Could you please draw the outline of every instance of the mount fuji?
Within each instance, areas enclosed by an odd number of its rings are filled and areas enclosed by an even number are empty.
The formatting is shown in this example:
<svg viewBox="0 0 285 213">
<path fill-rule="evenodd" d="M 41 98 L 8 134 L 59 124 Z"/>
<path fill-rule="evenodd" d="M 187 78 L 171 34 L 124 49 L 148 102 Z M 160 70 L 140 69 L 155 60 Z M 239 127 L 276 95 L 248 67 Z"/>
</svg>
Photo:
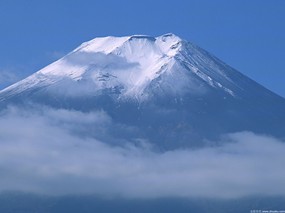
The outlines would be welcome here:
<svg viewBox="0 0 285 213">
<path fill-rule="evenodd" d="M 166 34 L 158 37 L 153 37 L 142 35 L 137 35 L 122 37 L 110 37 L 96 38 L 83 44 L 62 58 L 28 77 L 0 91 L 0 107 L 5 108 L 10 105 L 30 107 L 35 105 L 46 106 L 58 109 L 70 109 L 85 112 L 100 110 L 108 114 L 114 123 L 108 133 L 118 139 L 118 143 L 125 140 L 132 141 L 143 140 L 151 143 L 163 149 L 170 149 L 184 147 L 198 147 L 215 140 L 223 134 L 241 131 L 251 131 L 263 134 L 268 134 L 278 137 L 285 137 L 285 100 L 229 66 L 203 49 L 173 34 Z M 88 136 L 93 137 L 93 131 L 87 132 Z"/>
</svg>

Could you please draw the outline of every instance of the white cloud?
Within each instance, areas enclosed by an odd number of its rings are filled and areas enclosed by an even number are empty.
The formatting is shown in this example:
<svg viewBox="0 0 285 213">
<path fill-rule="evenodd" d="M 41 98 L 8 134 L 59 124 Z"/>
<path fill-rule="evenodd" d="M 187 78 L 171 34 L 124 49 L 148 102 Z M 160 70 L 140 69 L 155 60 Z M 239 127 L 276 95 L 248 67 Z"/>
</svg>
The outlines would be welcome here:
<svg viewBox="0 0 285 213">
<path fill-rule="evenodd" d="M 10 108 L 0 115 L 0 191 L 17 190 L 26 192 L 43 193 L 56 195 L 69 194 L 97 194 L 101 196 L 121 196 L 127 198 L 185 197 L 233 198 L 254 195 L 285 195 L 285 172 L 284 168 L 285 156 L 285 142 L 269 136 L 257 135 L 250 132 L 244 132 L 227 135 L 220 146 L 195 149 L 176 150 L 159 153 L 152 150 L 144 144 L 138 145 L 125 144 L 121 146 L 114 146 L 96 139 L 96 135 L 103 135 L 106 128 L 110 128 L 112 124 L 111 118 L 103 111 L 84 113 L 75 111 L 57 110 L 46 108 L 42 110 L 23 111 L 16 108 Z M 93 129 L 95 137 L 83 138 L 78 134 L 73 134 L 76 129 L 95 125 Z"/>
<path fill-rule="evenodd" d="M 2 86 L 2 88 L 11 84 L 14 83 L 20 79 L 20 76 L 18 75 L 14 72 L 9 70 L 1 69 L 0 70 L 0 89 Z"/>
<path fill-rule="evenodd" d="M 60 51 L 50 51 L 52 52 L 47 52 L 46 54 L 48 58 L 53 60 L 57 60 L 65 56 L 66 54 L 66 52 Z"/>
</svg>

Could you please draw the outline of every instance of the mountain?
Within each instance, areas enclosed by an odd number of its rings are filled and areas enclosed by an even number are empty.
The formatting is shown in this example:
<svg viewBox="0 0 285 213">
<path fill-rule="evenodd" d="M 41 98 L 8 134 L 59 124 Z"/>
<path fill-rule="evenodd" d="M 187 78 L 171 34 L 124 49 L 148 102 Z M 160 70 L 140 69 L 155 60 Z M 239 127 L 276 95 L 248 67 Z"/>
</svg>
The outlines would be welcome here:
<svg viewBox="0 0 285 213">
<path fill-rule="evenodd" d="M 142 35 L 137 35 L 122 37 L 112 37 L 96 38 L 83 44 L 62 58 L 25 79 L 6 88 L 0 92 L 0 106 L 4 108 L 9 105 L 14 104 L 21 106 L 25 105 L 36 104 L 57 108 L 70 109 L 86 112 L 97 110 L 102 110 L 108 114 L 116 124 L 110 133 L 117 138 L 131 140 L 145 140 L 154 144 L 163 149 L 170 149 L 179 147 L 200 146 L 215 140 L 223 134 L 240 131 L 249 131 L 281 137 L 285 137 L 285 100 L 237 71 L 203 49 L 172 34 L 166 34 L 158 37 L 153 37 Z"/>
</svg>

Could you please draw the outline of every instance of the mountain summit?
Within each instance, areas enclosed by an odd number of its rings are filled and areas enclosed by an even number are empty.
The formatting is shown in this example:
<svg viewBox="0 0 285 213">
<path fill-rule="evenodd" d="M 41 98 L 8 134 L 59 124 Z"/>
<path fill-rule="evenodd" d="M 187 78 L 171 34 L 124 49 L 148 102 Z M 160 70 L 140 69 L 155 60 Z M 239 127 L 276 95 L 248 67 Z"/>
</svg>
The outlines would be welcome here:
<svg viewBox="0 0 285 213">
<path fill-rule="evenodd" d="M 67 93 L 71 96 L 76 96 L 93 95 L 102 92 L 112 94 L 117 94 L 117 98 L 127 98 L 142 101 L 146 99 L 154 93 L 174 94 L 180 96 L 186 93 L 191 93 L 195 95 L 207 94 L 207 90 L 214 90 L 222 92 L 226 96 L 234 96 L 238 97 L 247 96 L 248 91 L 254 88 L 257 92 L 261 90 L 258 85 L 236 71 L 202 49 L 184 40 L 173 34 L 166 34 L 155 38 L 143 35 L 137 35 L 122 37 L 110 37 L 96 38 L 81 45 L 73 51 L 61 59 L 39 71 L 27 78 L 5 89 L 1 93 L 1 98 L 5 99 L 5 94 L 9 94 L 8 97 L 18 95 L 28 90 L 58 87 L 65 86 L 57 92 Z M 66 90 L 66 84 L 71 84 L 73 87 Z M 263 89 L 262 94 L 266 93 L 271 94 Z"/>
<path fill-rule="evenodd" d="M 7 93 L 13 96 L 34 88 L 56 87 L 63 83 L 65 84 L 69 80 L 77 84 L 72 86 L 77 88 L 73 91 L 63 91 L 69 93 L 69 95 L 87 95 L 109 90 L 109 93 L 117 93 L 119 98 L 125 98 L 136 99 L 139 101 L 146 99 L 152 94 L 147 91 L 150 87 L 156 87 L 155 92 L 175 93 L 179 95 L 190 92 L 196 94 L 206 92 L 208 87 L 225 92 L 225 95 L 236 96 L 241 92 L 240 86 L 235 83 L 238 77 L 234 71 L 221 62 L 198 47 L 181 39 L 173 34 L 166 34 L 155 38 L 143 35 L 136 35 L 125 37 L 112 37 L 96 38 L 88 42 L 84 43 L 66 56 L 41 70 L 24 80 L 7 88 L 2 92 Z"/>
<path fill-rule="evenodd" d="M 118 126 L 109 134 L 116 134 L 118 138 L 125 138 L 129 140 L 143 139 L 166 148 L 201 145 L 202 141 L 214 139 L 225 133 L 240 131 L 248 131 L 283 136 L 285 131 L 285 103 L 284 99 L 273 93 L 224 63 L 203 49 L 172 34 L 166 34 L 158 37 L 152 37 L 144 35 L 137 35 L 122 37 L 110 37 L 96 38 L 81 45 L 73 51 L 62 58 L 23 80 L 6 88 L 0 92 L 0 105 L 4 107 L 11 104 L 23 105 L 29 103 L 43 104 L 51 107 L 72 109 L 81 111 L 104 110 Z M 132 134 L 120 130 L 121 125 L 132 127 Z"/>
</svg>

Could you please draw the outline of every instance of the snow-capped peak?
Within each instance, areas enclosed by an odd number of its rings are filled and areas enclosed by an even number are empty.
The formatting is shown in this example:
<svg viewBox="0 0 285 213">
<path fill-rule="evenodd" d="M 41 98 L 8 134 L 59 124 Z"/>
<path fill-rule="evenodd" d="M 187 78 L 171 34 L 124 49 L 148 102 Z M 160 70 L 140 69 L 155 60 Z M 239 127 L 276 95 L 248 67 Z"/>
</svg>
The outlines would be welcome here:
<svg viewBox="0 0 285 213">
<path fill-rule="evenodd" d="M 163 93 L 170 93 L 182 95 L 185 93 L 202 93 L 209 87 L 220 90 L 234 97 L 236 87 L 232 74 L 232 69 L 224 64 L 220 61 L 202 49 L 186 41 L 171 33 L 169 33 L 161 36 L 155 37 L 144 35 L 136 35 L 120 37 L 113 37 L 113 36 L 97 38 L 84 43 L 64 57 L 27 78 L 7 88 L 0 93 L 7 92 L 10 94 L 17 94 L 29 89 L 58 86 L 63 84 L 64 89 L 58 91 L 80 95 L 89 94 L 96 94 L 101 91 L 110 91 L 121 98 L 128 97 L 142 100 L 149 97 L 150 93 L 156 93 L 160 90 Z M 66 84 L 60 83 L 68 81 L 74 84 L 72 88 L 77 87 L 79 84 L 81 88 L 76 90 L 66 89 Z"/>
</svg>

